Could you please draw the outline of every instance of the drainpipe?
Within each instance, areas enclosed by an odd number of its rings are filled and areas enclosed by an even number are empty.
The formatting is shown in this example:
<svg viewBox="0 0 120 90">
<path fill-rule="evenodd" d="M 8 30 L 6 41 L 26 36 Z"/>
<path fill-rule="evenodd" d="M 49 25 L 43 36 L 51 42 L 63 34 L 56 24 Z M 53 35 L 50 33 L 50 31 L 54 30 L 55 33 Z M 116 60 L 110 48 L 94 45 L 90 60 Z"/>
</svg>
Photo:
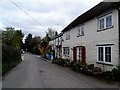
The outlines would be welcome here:
<svg viewBox="0 0 120 90">
<path fill-rule="evenodd" d="M 119 65 L 120 63 L 120 8 L 118 11 L 118 21 L 119 19 L 118 23 L 119 27 L 118 25 L 119 38 Z"/>
<path fill-rule="evenodd" d="M 119 65 L 120 63 L 120 9 L 116 4 L 116 3 L 113 4 L 114 6 L 118 11 L 118 39 L 119 41 L 118 40 L 119 48 Z M 119 1 L 118 3 L 120 3 Z"/>
</svg>

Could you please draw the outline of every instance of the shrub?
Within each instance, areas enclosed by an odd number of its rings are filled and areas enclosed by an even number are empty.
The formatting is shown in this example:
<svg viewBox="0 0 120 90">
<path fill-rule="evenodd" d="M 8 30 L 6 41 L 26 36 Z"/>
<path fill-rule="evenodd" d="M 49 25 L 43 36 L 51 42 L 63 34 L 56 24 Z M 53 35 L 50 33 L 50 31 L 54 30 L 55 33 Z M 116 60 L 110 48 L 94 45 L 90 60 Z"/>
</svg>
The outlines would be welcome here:
<svg viewBox="0 0 120 90">
<path fill-rule="evenodd" d="M 68 59 L 60 59 L 60 65 L 63 66 L 70 66 L 70 63 Z"/>
<path fill-rule="evenodd" d="M 113 80 L 113 73 L 110 71 L 105 71 L 100 74 L 101 78 L 105 79 L 106 80 Z"/>
<path fill-rule="evenodd" d="M 101 72 L 102 71 L 100 67 L 97 67 L 95 66 L 92 71 L 95 72 Z"/>
<path fill-rule="evenodd" d="M 20 50 L 15 48 L 11 46 L 7 46 L 3 44 L 2 47 L 2 75 L 3 75 L 13 68 L 14 67 L 19 63 L 21 62 L 21 55 Z"/>
<path fill-rule="evenodd" d="M 112 72 L 115 80 L 120 81 L 120 66 L 119 64 L 116 68 L 112 69 Z"/>
<path fill-rule="evenodd" d="M 87 66 L 88 65 L 82 65 L 82 67 L 81 72 L 85 73 L 86 75 L 88 70 Z"/>
<path fill-rule="evenodd" d="M 93 70 L 94 66 L 94 64 L 88 64 L 87 67 L 89 70 Z"/>
<path fill-rule="evenodd" d="M 71 67 L 74 72 L 76 68 L 75 66 L 75 63 L 73 61 L 70 63 L 70 67 Z"/>
</svg>

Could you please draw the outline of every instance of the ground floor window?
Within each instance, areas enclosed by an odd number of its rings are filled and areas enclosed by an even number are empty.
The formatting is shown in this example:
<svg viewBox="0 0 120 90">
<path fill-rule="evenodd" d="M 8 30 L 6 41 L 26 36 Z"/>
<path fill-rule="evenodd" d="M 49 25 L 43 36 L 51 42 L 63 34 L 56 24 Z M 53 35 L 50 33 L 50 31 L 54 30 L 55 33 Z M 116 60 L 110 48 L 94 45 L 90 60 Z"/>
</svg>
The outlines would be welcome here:
<svg viewBox="0 0 120 90">
<path fill-rule="evenodd" d="M 97 58 L 98 62 L 109 63 L 111 63 L 112 59 L 112 47 L 110 46 L 98 46 L 97 49 L 97 55 L 98 53 Z"/>
<path fill-rule="evenodd" d="M 63 54 L 65 55 L 69 55 L 69 47 L 63 47 Z"/>
</svg>

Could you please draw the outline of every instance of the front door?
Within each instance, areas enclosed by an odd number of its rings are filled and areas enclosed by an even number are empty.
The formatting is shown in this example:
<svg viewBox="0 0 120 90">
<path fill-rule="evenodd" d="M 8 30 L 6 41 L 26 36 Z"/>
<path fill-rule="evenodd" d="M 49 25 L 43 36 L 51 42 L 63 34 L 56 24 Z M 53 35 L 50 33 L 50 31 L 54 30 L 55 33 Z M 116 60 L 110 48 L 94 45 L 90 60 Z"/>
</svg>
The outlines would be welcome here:
<svg viewBox="0 0 120 90">
<path fill-rule="evenodd" d="M 81 46 L 77 47 L 77 61 L 82 62 L 80 63 L 85 64 L 85 48 L 86 47 Z"/>
</svg>

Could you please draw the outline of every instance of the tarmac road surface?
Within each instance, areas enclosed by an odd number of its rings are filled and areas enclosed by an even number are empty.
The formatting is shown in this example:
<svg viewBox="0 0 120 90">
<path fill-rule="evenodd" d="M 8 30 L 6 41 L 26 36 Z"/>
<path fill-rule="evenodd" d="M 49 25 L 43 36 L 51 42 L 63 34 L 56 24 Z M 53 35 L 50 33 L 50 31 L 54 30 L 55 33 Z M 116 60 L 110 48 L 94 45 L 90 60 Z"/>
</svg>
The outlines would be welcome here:
<svg viewBox="0 0 120 90">
<path fill-rule="evenodd" d="M 71 70 L 70 68 L 66 67 L 62 67 L 55 64 L 52 64 L 51 61 L 45 61 L 41 59 L 38 56 L 30 54 L 31 53 L 25 53 L 24 56 L 24 60 L 17 66 L 7 74 L 7 75 L 3 77 L 3 81 L 2 84 L 3 88 L 117 88 L 119 87 L 120 89 L 120 85 L 119 83 L 111 82 L 107 82 L 96 79 L 93 77 L 87 76 L 83 74 L 77 73 Z"/>
</svg>

